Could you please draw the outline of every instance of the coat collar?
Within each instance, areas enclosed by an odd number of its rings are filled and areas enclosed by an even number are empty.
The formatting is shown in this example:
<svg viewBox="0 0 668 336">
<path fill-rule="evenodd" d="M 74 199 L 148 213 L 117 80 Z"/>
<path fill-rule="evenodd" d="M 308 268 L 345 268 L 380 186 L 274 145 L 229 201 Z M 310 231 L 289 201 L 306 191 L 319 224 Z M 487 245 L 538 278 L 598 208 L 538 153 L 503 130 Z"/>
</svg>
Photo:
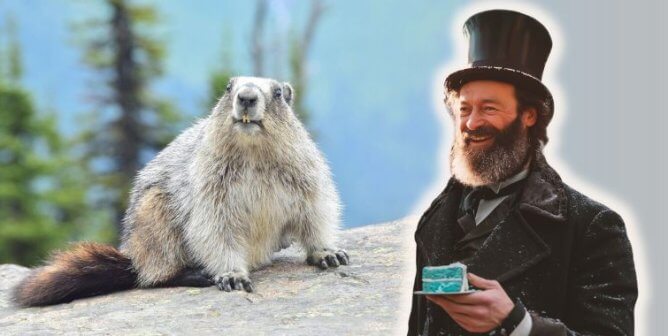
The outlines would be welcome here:
<svg viewBox="0 0 668 336">
<path fill-rule="evenodd" d="M 519 208 L 524 211 L 535 213 L 537 215 L 547 217 L 555 221 L 562 222 L 566 221 L 567 199 L 563 182 L 557 173 L 546 161 L 540 149 L 537 149 L 534 156 L 525 188 L 519 200 Z"/>
<path fill-rule="evenodd" d="M 487 278 L 505 281 L 518 275 L 550 254 L 550 249 L 534 228 L 535 223 L 527 222 L 527 214 L 534 214 L 550 220 L 541 222 L 566 222 L 567 200 L 563 183 L 557 173 L 548 164 L 540 151 L 536 151 L 523 192 L 519 199 L 519 211 L 513 210 L 508 218 L 495 227 L 478 251 L 464 262 L 469 265 L 472 272 Z M 447 260 L 447 256 L 453 254 L 456 242 L 452 240 L 457 224 L 449 225 L 445 223 L 457 221 L 453 214 L 456 214 L 463 185 L 455 179 L 451 178 L 444 192 L 437 198 L 421 220 L 416 231 L 416 241 L 425 247 L 424 251 L 427 262 L 432 265 L 444 264 Z M 432 220 L 433 214 L 440 202 L 445 214 L 451 215 Z M 439 239 L 433 240 L 437 235 Z"/>
<path fill-rule="evenodd" d="M 518 201 L 520 210 L 530 212 L 540 216 L 543 216 L 555 221 L 562 222 L 566 220 L 567 199 L 563 182 L 558 174 L 547 162 L 541 150 L 537 149 L 533 158 L 525 187 Z M 449 182 L 444 193 L 446 193 L 454 188 L 463 188 L 463 184 L 453 177 Z"/>
<path fill-rule="evenodd" d="M 567 199 L 563 182 L 558 174 L 546 161 L 541 149 L 536 149 L 532 162 L 530 166 L 530 170 L 524 190 L 518 202 L 520 210 L 546 217 L 556 222 L 566 222 Z M 424 224 L 424 219 L 428 218 L 436 206 L 445 200 L 451 208 L 455 206 L 453 200 L 452 193 L 456 194 L 454 198 L 458 199 L 464 186 L 463 184 L 453 177 L 451 177 L 446 186 L 439 196 L 434 200 L 429 208 L 424 214 L 418 224 L 416 231 L 419 231 Z"/>
</svg>

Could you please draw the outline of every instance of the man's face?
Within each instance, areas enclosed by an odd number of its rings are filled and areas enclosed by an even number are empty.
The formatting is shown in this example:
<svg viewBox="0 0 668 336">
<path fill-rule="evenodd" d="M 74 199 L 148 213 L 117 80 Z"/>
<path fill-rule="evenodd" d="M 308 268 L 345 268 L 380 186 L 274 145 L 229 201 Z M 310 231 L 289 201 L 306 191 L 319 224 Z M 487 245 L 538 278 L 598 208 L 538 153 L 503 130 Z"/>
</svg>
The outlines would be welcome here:
<svg viewBox="0 0 668 336">
<path fill-rule="evenodd" d="M 495 81 L 472 81 L 462 86 L 458 95 L 451 104 L 455 126 L 455 140 L 451 151 L 450 160 L 451 171 L 456 178 L 465 184 L 473 186 L 485 185 L 502 181 L 521 171 L 529 157 L 531 146 L 528 136 L 528 128 L 534 125 L 536 121 L 536 109 L 528 109 L 519 114 L 513 85 Z"/>
</svg>

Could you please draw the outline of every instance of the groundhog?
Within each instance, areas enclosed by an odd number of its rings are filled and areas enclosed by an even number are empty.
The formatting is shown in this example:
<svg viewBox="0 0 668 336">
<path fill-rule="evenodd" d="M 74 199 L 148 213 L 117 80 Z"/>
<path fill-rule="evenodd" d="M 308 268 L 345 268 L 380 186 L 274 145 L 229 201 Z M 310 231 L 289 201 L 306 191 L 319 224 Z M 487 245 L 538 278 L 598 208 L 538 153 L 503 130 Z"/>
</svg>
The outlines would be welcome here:
<svg viewBox="0 0 668 336">
<path fill-rule="evenodd" d="M 239 290 L 254 291 L 248 272 L 271 261 L 272 253 L 288 245 L 293 238 L 305 248 L 308 263 L 324 269 L 349 264 L 348 253 L 333 246 L 340 219 L 339 198 L 325 160 L 292 110 L 293 90 L 289 84 L 265 78 L 237 77 L 230 80 L 225 93 L 209 115 L 182 133 L 139 172 L 134 182 L 123 224 L 120 248 L 93 243 L 82 243 L 68 251 L 55 254 L 45 266 L 36 269 L 14 289 L 13 299 L 19 306 L 42 306 L 137 287 L 186 286 L 216 286 L 224 291 Z"/>
</svg>

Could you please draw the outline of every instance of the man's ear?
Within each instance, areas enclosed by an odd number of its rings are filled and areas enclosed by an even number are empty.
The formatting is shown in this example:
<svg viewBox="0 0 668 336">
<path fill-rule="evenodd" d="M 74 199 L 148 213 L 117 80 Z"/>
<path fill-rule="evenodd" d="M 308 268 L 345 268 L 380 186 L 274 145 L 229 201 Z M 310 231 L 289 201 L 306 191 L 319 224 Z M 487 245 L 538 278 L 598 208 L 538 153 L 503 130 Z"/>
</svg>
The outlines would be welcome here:
<svg viewBox="0 0 668 336">
<path fill-rule="evenodd" d="M 292 87 L 289 83 L 285 82 L 283 84 L 283 96 L 286 102 L 291 106 L 294 99 L 294 91 Z"/>
<path fill-rule="evenodd" d="M 537 111 L 535 107 L 528 107 L 522 111 L 522 115 L 521 116 L 523 123 L 525 127 L 530 127 L 536 124 L 537 120 Z"/>
</svg>

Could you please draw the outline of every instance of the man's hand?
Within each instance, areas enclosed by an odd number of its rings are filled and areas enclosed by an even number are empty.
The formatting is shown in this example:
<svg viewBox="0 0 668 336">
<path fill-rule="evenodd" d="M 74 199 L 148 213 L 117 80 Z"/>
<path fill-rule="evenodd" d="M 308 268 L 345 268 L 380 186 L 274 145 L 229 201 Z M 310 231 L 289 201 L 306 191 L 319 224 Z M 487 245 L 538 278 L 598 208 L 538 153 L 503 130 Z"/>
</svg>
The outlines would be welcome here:
<svg viewBox="0 0 668 336">
<path fill-rule="evenodd" d="M 437 304 L 445 310 L 454 321 L 467 331 L 477 333 L 489 332 L 499 326 L 512 310 L 515 305 L 498 282 L 494 280 L 488 280 L 469 273 L 468 278 L 470 284 L 483 290 L 474 293 L 461 295 L 443 296 L 427 296 L 428 299 Z"/>
</svg>

